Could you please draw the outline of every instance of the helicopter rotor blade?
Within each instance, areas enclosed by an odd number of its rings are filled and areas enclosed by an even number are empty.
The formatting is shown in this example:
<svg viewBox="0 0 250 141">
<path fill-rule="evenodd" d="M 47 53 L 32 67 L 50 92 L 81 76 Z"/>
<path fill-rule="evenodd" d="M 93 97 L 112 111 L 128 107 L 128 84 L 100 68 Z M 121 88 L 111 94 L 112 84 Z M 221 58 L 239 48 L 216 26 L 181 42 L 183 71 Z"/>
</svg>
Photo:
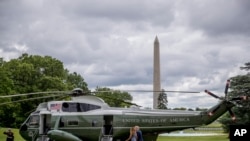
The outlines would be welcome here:
<svg viewBox="0 0 250 141">
<path fill-rule="evenodd" d="M 205 94 L 206 93 L 218 99 L 220 99 L 220 97 L 207 90 L 205 90 Z"/>
<path fill-rule="evenodd" d="M 237 96 L 239 97 L 234 97 L 229 100 L 231 101 L 248 101 L 249 100 L 249 96 Z"/>
<path fill-rule="evenodd" d="M 119 91 L 132 92 L 164 92 L 177 93 L 199 93 L 201 92 L 191 91 L 176 91 L 172 90 L 174 91 L 168 90 L 167 91 L 165 90 L 156 91 L 150 90 L 121 90 Z"/>
<path fill-rule="evenodd" d="M 228 111 L 233 121 L 237 120 L 236 119 L 235 115 L 232 111 L 231 108 L 228 108 Z"/>
<path fill-rule="evenodd" d="M 227 97 L 229 85 L 230 85 L 230 80 L 228 79 L 226 83 L 225 89 L 224 94 L 225 92 L 225 97 Z"/>
<path fill-rule="evenodd" d="M 224 99 L 224 98 L 218 96 L 207 90 L 205 90 L 205 94 L 206 93 L 214 97 L 215 98 L 222 100 Z M 230 82 L 229 78 L 226 83 L 225 89 L 224 94 L 225 92 L 225 98 L 228 98 L 227 97 L 227 95 L 230 83 Z"/>
<path fill-rule="evenodd" d="M 62 93 L 67 94 L 71 92 L 68 91 L 50 91 L 46 92 L 40 92 L 28 93 L 20 94 L 10 95 L 0 96 L 0 98 L 9 98 L 23 96 L 33 95 L 46 94 L 55 94 Z"/>
<path fill-rule="evenodd" d="M 57 95 L 44 96 L 40 97 L 30 98 L 24 99 L 13 101 L 6 102 L 2 103 L 0 103 L 0 105 L 4 105 L 7 104 L 20 102 L 32 100 L 42 99 L 47 98 L 56 97 L 60 96 L 58 97 L 62 96 L 66 96 L 64 95 L 59 94 Z"/>
</svg>

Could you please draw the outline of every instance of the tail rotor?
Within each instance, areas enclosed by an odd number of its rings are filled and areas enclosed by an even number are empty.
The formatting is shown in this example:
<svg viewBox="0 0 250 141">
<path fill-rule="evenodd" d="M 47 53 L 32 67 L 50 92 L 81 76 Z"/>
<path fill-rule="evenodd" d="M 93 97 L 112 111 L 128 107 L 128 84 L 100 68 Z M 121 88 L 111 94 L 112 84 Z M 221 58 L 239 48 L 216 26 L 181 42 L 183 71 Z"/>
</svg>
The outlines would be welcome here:
<svg viewBox="0 0 250 141">
<path fill-rule="evenodd" d="M 207 90 L 205 90 L 205 93 L 209 94 L 211 96 L 220 100 L 223 100 L 229 103 L 231 103 L 236 104 L 231 101 L 234 101 L 234 99 L 228 100 L 228 91 L 230 83 L 230 80 L 227 80 L 224 93 L 225 93 L 225 97 L 220 97 L 211 92 Z M 233 121 L 237 120 L 236 119 L 235 114 L 232 112 L 231 107 L 227 109 Z M 211 116 L 219 109 L 219 105 L 218 107 L 215 107 L 212 111 L 207 114 L 210 116 Z"/>
<path fill-rule="evenodd" d="M 231 108 L 228 108 L 228 111 L 230 115 L 232 120 L 235 121 L 236 119 L 235 115 L 232 111 Z"/>
<path fill-rule="evenodd" d="M 223 98 L 218 96 L 207 90 L 205 90 L 206 93 L 215 98 L 219 99 L 223 99 Z"/>
</svg>

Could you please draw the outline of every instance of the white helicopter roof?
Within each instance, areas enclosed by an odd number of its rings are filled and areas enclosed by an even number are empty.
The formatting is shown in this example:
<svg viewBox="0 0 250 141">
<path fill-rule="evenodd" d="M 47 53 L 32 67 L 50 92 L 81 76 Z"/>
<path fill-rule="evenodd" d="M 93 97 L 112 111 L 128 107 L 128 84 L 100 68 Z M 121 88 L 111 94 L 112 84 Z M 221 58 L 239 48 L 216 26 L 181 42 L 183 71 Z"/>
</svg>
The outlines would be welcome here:
<svg viewBox="0 0 250 141">
<path fill-rule="evenodd" d="M 88 96 L 84 96 L 72 97 L 72 101 L 78 102 L 81 103 L 86 103 L 96 105 L 103 107 L 109 107 L 109 106 L 108 104 L 104 102 L 104 100 L 100 98 L 95 96 L 87 95 Z"/>
</svg>

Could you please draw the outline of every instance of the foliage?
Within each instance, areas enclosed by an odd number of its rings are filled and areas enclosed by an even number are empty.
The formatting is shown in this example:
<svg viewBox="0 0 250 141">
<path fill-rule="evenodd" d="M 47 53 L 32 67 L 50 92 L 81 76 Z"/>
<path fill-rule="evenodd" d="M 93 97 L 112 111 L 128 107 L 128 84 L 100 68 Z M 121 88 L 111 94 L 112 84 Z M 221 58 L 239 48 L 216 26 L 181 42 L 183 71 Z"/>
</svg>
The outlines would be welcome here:
<svg viewBox="0 0 250 141">
<path fill-rule="evenodd" d="M 243 70 L 248 70 L 246 71 L 250 70 L 250 62 L 245 63 L 245 66 L 241 67 L 239 68 Z"/>
<path fill-rule="evenodd" d="M 109 106 L 114 107 L 126 107 L 131 105 L 132 104 L 128 104 L 132 101 L 132 96 L 127 92 L 125 92 L 117 90 L 113 90 L 109 88 L 104 87 L 104 88 L 97 87 L 96 89 L 97 93 L 95 95 L 102 98 Z"/>
<path fill-rule="evenodd" d="M 157 108 L 160 109 L 167 109 L 168 100 L 167 99 L 167 95 L 164 90 L 162 90 L 159 95 L 158 98 L 158 104 Z"/>
<path fill-rule="evenodd" d="M 205 111 L 209 109 L 206 108 L 202 108 L 196 107 L 195 111 Z"/>
<path fill-rule="evenodd" d="M 236 117 L 236 121 L 235 122 L 233 121 L 228 113 L 226 114 L 219 120 L 223 125 L 224 130 L 227 132 L 229 131 L 229 125 L 232 124 L 237 124 L 250 125 L 250 104 L 249 100 L 245 101 L 241 101 L 240 103 L 237 104 L 240 106 L 236 106 L 232 108 L 232 110 Z M 231 78 L 231 84 L 230 86 L 231 92 L 229 92 L 228 96 L 231 97 L 247 96 L 250 97 L 250 74 L 249 72 L 245 75 L 239 75 Z M 241 67 L 241 69 L 249 71 L 250 69 L 250 63 L 246 63 L 244 67 Z"/>
<path fill-rule="evenodd" d="M 71 90 L 76 87 L 80 88 L 84 90 L 88 90 L 87 85 L 84 81 L 83 77 L 75 72 L 71 73 L 66 69 L 64 68 L 63 64 L 60 60 L 53 58 L 49 56 L 44 56 L 23 54 L 16 59 L 12 59 L 9 61 L 4 61 L 3 58 L 0 58 L 0 95 L 8 95 L 20 93 L 42 92 L 51 91 L 60 91 Z M 32 110 L 37 107 L 39 103 L 52 99 L 41 99 L 16 103 L 13 101 L 22 100 L 28 98 L 36 98 L 41 97 L 41 95 L 26 96 L 0 99 L 1 103 L 10 101 L 14 102 L 10 104 L 1 105 L 0 114 L 0 126 L 11 127 L 18 127 L 25 120 Z M 42 96 L 48 96 L 50 94 L 46 94 Z"/>
<path fill-rule="evenodd" d="M 88 90 L 87 83 L 86 83 L 81 75 L 76 73 L 77 72 L 72 72 L 74 73 L 67 73 L 67 82 L 69 85 L 68 87 L 71 89 L 76 88 L 80 88 L 84 90 Z"/>
<path fill-rule="evenodd" d="M 173 108 L 173 110 L 181 110 L 186 111 L 188 109 L 184 107 L 175 107 L 177 108 Z"/>
</svg>

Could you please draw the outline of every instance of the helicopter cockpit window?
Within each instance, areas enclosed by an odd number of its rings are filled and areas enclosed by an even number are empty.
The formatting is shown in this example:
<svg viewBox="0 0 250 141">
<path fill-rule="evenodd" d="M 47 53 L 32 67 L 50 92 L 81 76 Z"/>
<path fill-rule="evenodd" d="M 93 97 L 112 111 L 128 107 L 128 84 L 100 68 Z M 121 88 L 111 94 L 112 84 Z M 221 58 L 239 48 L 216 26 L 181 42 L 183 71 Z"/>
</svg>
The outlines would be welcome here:
<svg viewBox="0 0 250 141">
<path fill-rule="evenodd" d="M 102 107 L 100 106 L 91 104 L 81 103 L 70 103 L 66 102 L 62 104 L 62 111 L 65 112 L 84 112 L 92 110 L 99 109 Z"/>
<path fill-rule="evenodd" d="M 39 125 L 39 115 L 34 115 L 30 117 L 29 121 L 29 125 L 33 126 L 38 125 Z"/>
</svg>

